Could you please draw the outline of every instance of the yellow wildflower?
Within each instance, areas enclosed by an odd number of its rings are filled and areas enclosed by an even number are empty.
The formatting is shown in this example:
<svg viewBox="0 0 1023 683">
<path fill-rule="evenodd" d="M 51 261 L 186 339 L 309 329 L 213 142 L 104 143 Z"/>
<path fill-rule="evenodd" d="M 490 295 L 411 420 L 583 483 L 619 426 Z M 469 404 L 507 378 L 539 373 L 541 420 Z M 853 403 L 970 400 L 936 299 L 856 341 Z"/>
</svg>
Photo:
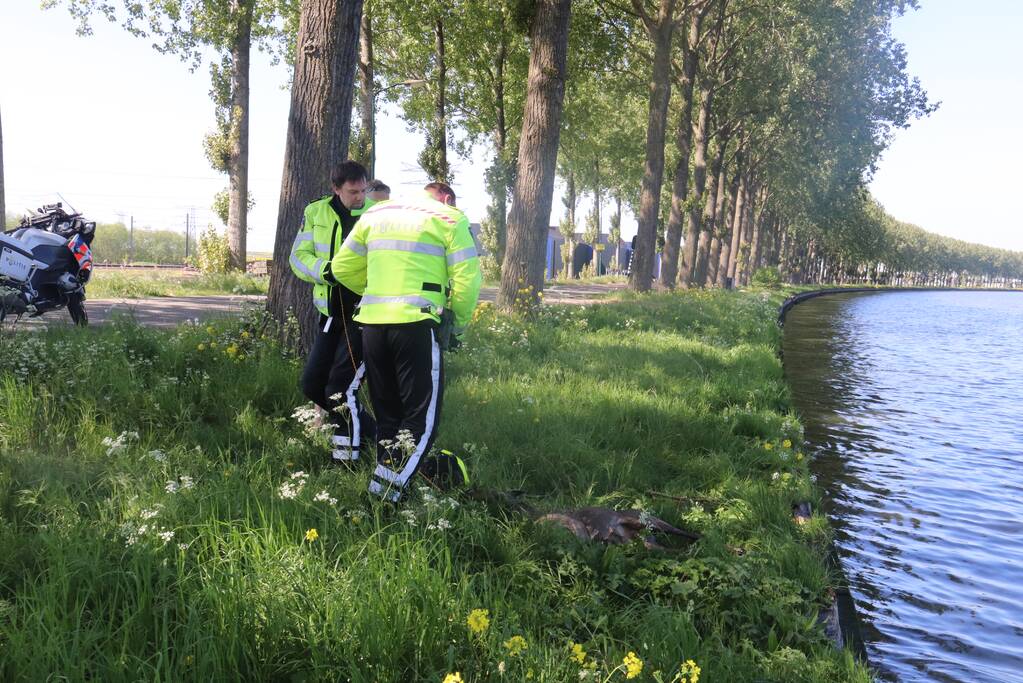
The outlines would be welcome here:
<svg viewBox="0 0 1023 683">
<path fill-rule="evenodd" d="M 474 609 L 469 614 L 467 618 L 467 624 L 471 632 L 478 635 L 486 631 L 490 623 L 489 610 L 483 609 Z"/>
<path fill-rule="evenodd" d="M 240 335 L 242 339 L 249 339 L 251 335 L 248 331 L 242 331 L 241 335 Z"/>
<path fill-rule="evenodd" d="M 792 443 L 790 439 L 785 439 L 782 444 L 784 448 L 788 449 L 792 447 Z"/>
<path fill-rule="evenodd" d="M 570 658 L 579 664 L 583 664 L 586 658 L 586 652 L 580 644 L 570 641 L 569 646 L 572 652 Z"/>
<path fill-rule="evenodd" d="M 623 660 L 623 664 L 626 668 L 626 678 L 631 679 L 636 678 L 641 673 L 643 666 L 643 662 L 634 652 L 630 651 Z"/>
<path fill-rule="evenodd" d="M 316 541 L 320 537 L 316 528 L 312 528 L 307 531 L 305 535 L 305 539 L 310 542 Z"/>
<path fill-rule="evenodd" d="M 689 659 L 681 665 L 678 673 L 675 679 L 678 683 L 698 683 L 701 671 L 701 668 L 696 664 L 694 660 Z"/>
<path fill-rule="evenodd" d="M 515 635 L 504 642 L 504 647 L 508 650 L 509 656 L 517 656 L 527 649 L 528 645 L 523 636 L 519 635 Z"/>
<path fill-rule="evenodd" d="M 443 679 L 443 683 L 464 683 L 459 671 L 447 674 L 445 678 Z"/>
<path fill-rule="evenodd" d="M 206 332 L 211 335 L 215 333 L 215 331 L 214 327 L 210 326 L 207 326 L 206 328 Z"/>
<path fill-rule="evenodd" d="M 801 461 L 803 458 L 804 457 L 802 453 L 801 452 L 797 452 L 795 456 L 795 458 L 797 461 Z"/>
<path fill-rule="evenodd" d="M 232 343 L 225 349 L 225 353 L 230 356 L 235 356 L 238 352 L 238 346 Z"/>
<path fill-rule="evenodd" d="M 205 344 L 201 343 L 197 345 L 197 350 L 201 352 L 205 350 L 206 348 Z"/>
<path fill-rule="evenodd" d="M 764 445 L 764 449 L 769 451 L 773 449 L 774 446 L 772 442 L 766 442 Z"/>
</svg>

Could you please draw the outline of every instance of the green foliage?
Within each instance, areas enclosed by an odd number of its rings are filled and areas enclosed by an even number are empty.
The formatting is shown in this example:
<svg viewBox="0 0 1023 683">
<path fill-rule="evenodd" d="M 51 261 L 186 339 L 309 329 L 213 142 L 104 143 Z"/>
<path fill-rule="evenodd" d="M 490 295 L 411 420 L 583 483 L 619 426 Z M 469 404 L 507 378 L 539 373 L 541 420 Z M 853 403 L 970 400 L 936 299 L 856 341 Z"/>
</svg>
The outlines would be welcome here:
<svg viewBox="0 0 1023 683">
<path fill-rule="evenodd" d="M 752 278 L 752 283 L 757 286 L 774 289 L 779 287 L 781 283 L 781 276 L 777 267 L 770 266 L 757 269 Z"/>
<path fill-rule="evenodd" d="M 217 274 L 227 272 L 230 268 L 230 253 L 227 235 L 219 232 L 210 226 L 200 234 L 193 265 L 203 274 Z"/>
<path fill-rule="evenodd" d="M 67 678 L 104 680 L 189 679 L 436 681 L 457 670 L 465 681 L 510 680 L 576 681 L 584 664 L 595 667 L 601 681 L 633 650 L 649 676 L 670 680 L 682 662 L 692 658 L 710 681 L 768 680 L 867 683 L 870 673 L 827 641 L 815 617 L 832 584 L 823 564 L 827 534 L 811 535 L 789 518 L 792 501 L 816 498 L 805 462 L 781 446 L 788 396 L 777 355 L 776 297 L 736 293 L 688 292 L 682 295 L 634 297 L 602 306 L 545 308 L 529 320 L 479 309 L 462 352 L 449 357 L 444 424 L 438 444 L 467 456 L 476 481 L 488 489 L 524 488 L 541 511 L 588 505 L 642 509 L 704 536 L 700 542 L 666 553 L 580 542 L 566 532 L 466 498 L 417 489 L 399 510 L 365 494 L 368 472 L 327 467 L 328 446 L 290 417 L 303 400 L 295 382 L 302 365 L 274 343 L 272 330 L 259 318 L 155 332 L 123 322 L 84 330 L 52 330 L 15 335 L 0 350 L 0 679 L 38 681 L 57 671 Z M 765 413 L 769 432 L 761 440 L 733 433 L 735 412 Z M 466 619 L 474 609 L 488 610 L 487 627 L 474 634 Z M 505 643 L 520 635 L 527 647 L 513 657 Z M 687 502 L 649 497 L 652 488 Z"/>
<path fill-rule="evenodd" d="M 133 235 L 126 225 L 118 224 L 99 224 L 91 247 L 95 262 L 100 263 L 126 263 L 130 262 L 158 264 L 183 264 L 185 259 L 185 235 L 176 231 L 136 228 Z"/>
<path fill-rule="evenodd" d="M 211 207 L 213 211 L 225 226 L 228 224 L 229 216 L 230 194 L 230 190 L 226 188 L 215 195 Z M 251 211 L 255 205 L 255 200 L 249 192 L 247 204 L 247 211 Z"/>
</svg>

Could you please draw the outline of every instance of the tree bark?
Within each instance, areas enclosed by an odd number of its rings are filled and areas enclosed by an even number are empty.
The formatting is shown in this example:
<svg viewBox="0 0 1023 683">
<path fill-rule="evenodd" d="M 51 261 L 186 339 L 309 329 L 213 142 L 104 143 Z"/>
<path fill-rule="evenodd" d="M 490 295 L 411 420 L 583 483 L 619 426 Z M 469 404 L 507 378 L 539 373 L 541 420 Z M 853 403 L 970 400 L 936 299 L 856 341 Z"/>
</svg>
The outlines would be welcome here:
<svg viewBox="0 0 1023 683">
<path fill-rule="evenodd" d="M 369 4 L 367 3 L 361 19 L 359 73 L 360 115 L 360 149 L 358 150 L 360 161 L 365 167 L 370 178 L 375 178 L 375 74 L 372 26 Z"/>
<path fill-rule="evenodd" d="M 443 20 L 437 18 L 435 30 L 437 67 L 437 95 L 435 113 L 435 125 L 437 140 L 439 178 L 438 176 L 433 180 L 451 183 L 451 174 L 447 159 L 446 94 L 447 68 L 445 54 L 445 37 Z"/>
<path fill-rule="evenodd" d="M 748 190 L 748 176 L 747 172 L 740 172 L 740 182 L 734 208 L 732 227 L 733 232 L 731 253 L 729 257 L 727 276 L 732 278 L 733 284 L 738 284 L 738 266 L 744 234 L 744 219 L 747 208 Z"/>
<path fill-rule="evenodd" d="M 680 278 L 680 285 L 685 288 L 693 284 L 698 245 L 701 231 L 701 209 L 700 204 L 705 188 L 707 172 L 707 151 L 709 139 L 710 114 L 713 96 L 710 86 L 703 86 L 701 90 L 701 104 L 697 119 L 693 176 L 693 191 L 690 204 L 685 240 L 683 246 L 683 263 Z"/>
<path fill-rule="evenodd" d="M 633 5 L 643 13 L 647 30 L 654 43 L 654 55 L 650 85 L 645 163 L 640 202 L 636 246 L 633 256 L 633 265 L 630 277 L 632 288 L 637 291 L 648 291 L 651 287 L 653 276 L 653 267 L 664 165 L 665 134 L 671 83 L 671 45 L 675 24 L 674 18 L 675 0 L 660 0 L 658 16 L 654 18 L 645 16 L 645 9 L 641 0 L 634 0 Z"/>
<path fill-rule="evenodd" d="M 303 0 L 297 42 L 283 174 L 271 280 L 268 298 L 268 311 L 282 324 L 292 312 L 298 319 L 301 338 L 294 340 L 302 350 L 308 349 L 315 332 L 316 314 L 311 302 L 310 285 L 293 276 L 289 266 L 289 257 L 294 237 L 302 225 L 304 205 L 329 192 L 331 168 L 347 156 L 355 71 L 357 66 L 362 0 Z"/>
<path fill-rule="evenodd" d="M 683 214 L 689 187 L 689 171 L 692 148 L 692 120 L 693 96 L 697 64 L 697 55 L 693 49 L 699 38 L 699 27 L 702 13 L 696 13 L 691 19 L 689 32 L 682 45 L 683 60 L 683 70 L 679 85 L 682 99 L 676 136 L 676 144 L 679 155 L 673 176 L 671 206 L 665 233 L 665 242 L 661 267 L 660 282 L 662 286 L 674 289 L 677 281 L 681 243 Z"/>
<path fill-rule="evenodd" d="M 717 199 L 719 177 L 727 143 L 727 139 L 722 139 L 711 165 L 710 174 L 710 182 L 707 188 L 703 211 L 701 219 L 695 268 L 692 275 L 692 285 L 699 287 L 704 287 L 707 279 L 709 251 Z"/>
<path fill-rule="evenodd" d="M 500 13 L 501 42 L 495 60 L 494 92 L 496 117 L 495 144 L 495 152 L 500 179 L 499 185 L 493 188 L 495 196 L 493 198 L 496 208 L 494 218 L 496 222 L 497 252 L 494 256 L 498 263 L 502 263 L 507 244 L 508 180 L 508 171 L 509 165 L 507 156 L 508 132 L 506 119 L 505 76 L 505 69 L 507 58 L 507 28 L 505 24 L 505 12 Z"/>
<path fill-rule="evenodd" d="M 506 308 L 514 306 L 519 288 L 528 287 L 535 302 L 544 284 L 545 251 L 549 226 L 564 99 L 571 6 L 571 0 L 538 0 L 530 31 L 531 49 L 526 98 L 518 158 L 518 168 L 508 223 L 508 244 L 502 268 L 502 279 L 498 299 L 499 305 Z"/>
<path fill-rule="evenodd" d="M 726 286 L 728 278 L 732 277 L 732 270 L 740 237 L 736 218 L 741 212 L 741 178 L 742 174 L 741 167 L 742 162 L 740 156 L 729 190 L 728 210 L 722 215 L 721 219 L 726 229 L 725 233 L 727 238 L 723 243 L 716 284 L 720 287 Z"/>
<path fill-rule="evenodd" d="M 5 192 L 3 156 L 3 139 L 2 118 L 0 118 L 0 231 L 6 228 L 6 215 Z"/>
<path fill-rule="evenodd" d="M 233 14 L 236 22 L 231 53 L 231 121 L 229 175 L 228 241 L 230 264 L 232 268 L 244 270 L 246 266 L 247 242 L 249 128 L 250 58 L 253 3 L 242 0 L 233 0 Z"/>
<path fill-rule="evenodd" d="M 716 283 L 723 241 L 728 237 L 722 233 L 725 220 L 724 215 L 726 195 L 726 170 L 722 163 L 718 176 L 716 202 L 711 230 L 712 236 L 708 261 L 707 286 L 714 286 Z"/>
</svg>

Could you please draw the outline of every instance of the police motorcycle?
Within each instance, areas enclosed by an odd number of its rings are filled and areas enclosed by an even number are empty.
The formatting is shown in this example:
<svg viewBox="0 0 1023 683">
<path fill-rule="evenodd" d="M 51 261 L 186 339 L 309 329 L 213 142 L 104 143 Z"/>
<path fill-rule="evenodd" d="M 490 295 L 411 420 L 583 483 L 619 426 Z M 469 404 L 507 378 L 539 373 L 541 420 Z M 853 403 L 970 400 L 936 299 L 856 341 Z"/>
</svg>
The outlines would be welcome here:
<svg viewBox="0 0 1023 683">
<path fill-rule="evenodd" d="M 35 214 L 23 219 L 18 227 L 0 234 L 0 323 L 9 315 L 35 317 L 52 310 L 66 307 L 74 324 L 82 326 L 89 324 L 85 306 L 85 286 L 91 276 L 93 265 L 90 245 L 95 235 L 96 222 L 83 220 L 81 213 L 65 213 L 61 203 L 43 205 Z"/>
</svg>

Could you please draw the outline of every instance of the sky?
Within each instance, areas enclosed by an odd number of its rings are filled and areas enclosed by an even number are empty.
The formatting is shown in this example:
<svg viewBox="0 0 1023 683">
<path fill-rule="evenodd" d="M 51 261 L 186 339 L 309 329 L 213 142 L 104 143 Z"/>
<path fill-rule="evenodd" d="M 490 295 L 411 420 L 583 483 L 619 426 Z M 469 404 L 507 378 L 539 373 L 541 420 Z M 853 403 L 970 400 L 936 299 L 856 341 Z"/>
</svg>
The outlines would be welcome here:
<svg viewBox="0 0 1023 683">
<path fill-rule="evenodd" d="M 157 53 L 147 42 L 102 19 L 94 20 L 94 36 L 75 36 L 75 23 L 63 8 L 41 11 L 38 0 L 0 0 L 0 113 L 2 117 L 7 210 L 16 213 L 61 198 L 89 217 L 103 222 L 134 219 L 136 226 L 184 230 L 186 219 L 194 226 L 221 225 L 210 209 L 213 194 L 227 186 L 226 177 L 212 170 L 202 151 L 202 138 L 214 125 L 207 64 L 193 72 L 175 57 Z M 1023 219 L 1011 199 L 1023 180 L 1023 125 L 1020 113 L 1023 109 L 1023 3 L 1018 0 L 922 0 L 921 9 L 896 20 L 895 35 L 907 45 L 910 71 L 941 106 L 933 115 L 897 133 L 869 187 L 891 215 L 935 233 L 1023 252 Z M 257 203 L 250 214 L 249 251 L 270 251 L 273 247 L 289 104 L 285 69 L 258 53 L 253 58 L 250 133 L 250 191 Z M 416 164 L 422 137 L 409 131 L 393 109 L 385 109 L 378 116 L 378 176 L 393 187 L 396 195 L 413 193 L 428 180 Z M 473 221 L 481 220 L 488 200 L 482 187 L 488 149 L 479 146 L 470 159 L 454 159 L 455 188 L 461 206 Z M 634 219 L 626 214 L 622 233 L 627 239 L 635 232 Z M 556 198 L 554 223 L 561 205 Z"/>
</svg>

